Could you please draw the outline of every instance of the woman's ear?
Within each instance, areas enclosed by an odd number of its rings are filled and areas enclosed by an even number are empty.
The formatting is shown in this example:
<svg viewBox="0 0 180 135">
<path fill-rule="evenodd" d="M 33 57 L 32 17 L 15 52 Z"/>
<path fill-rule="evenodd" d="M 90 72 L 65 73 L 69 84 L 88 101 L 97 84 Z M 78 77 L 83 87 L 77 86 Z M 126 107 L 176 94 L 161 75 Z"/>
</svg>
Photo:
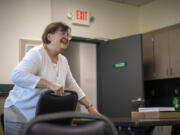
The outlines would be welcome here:
<svg viewBox="0 0 180 135">
<path fill-rule="evenodd" d="M 52 34 L 48 33 L 47 38 L 50 42 L 51 40 L 51 35 Z"/>
</svg>

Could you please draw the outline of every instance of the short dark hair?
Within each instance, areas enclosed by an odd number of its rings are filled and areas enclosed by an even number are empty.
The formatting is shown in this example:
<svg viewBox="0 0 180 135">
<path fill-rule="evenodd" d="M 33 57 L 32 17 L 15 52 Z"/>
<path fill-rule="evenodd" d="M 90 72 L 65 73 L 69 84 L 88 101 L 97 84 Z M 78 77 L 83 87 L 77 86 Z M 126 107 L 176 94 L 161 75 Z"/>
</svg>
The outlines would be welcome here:
<svg viewBox="0 0 180 135">
<path fill-rule="evenodd" d="M 50 42 L 47 37 L 48 34 L 51 33 L 49 34 L 54 34 L 57 30 L 61 29 L 61 31 L 69 31 L 67 30 L 71 31 L 71 28 L 66 24 L 62 22 L 52 22 L 54 23 L 50 23 L 45 29 L 43 34 L 42 35 L 42 40 L 44 44 L 49 44 Z"/>
</svg>

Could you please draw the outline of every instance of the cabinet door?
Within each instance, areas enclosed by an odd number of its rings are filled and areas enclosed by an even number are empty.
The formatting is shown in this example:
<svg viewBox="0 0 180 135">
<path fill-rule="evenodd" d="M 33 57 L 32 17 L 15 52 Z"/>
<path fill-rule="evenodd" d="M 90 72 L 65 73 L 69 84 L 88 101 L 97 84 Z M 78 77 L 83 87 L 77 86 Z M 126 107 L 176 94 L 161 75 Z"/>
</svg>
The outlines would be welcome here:
<svg viewBox="0 0 180 135">
<path fill-rule="evenodd" d="M 168 40 L 168 31 L 160 31 L 162 32 L 158 32 L 154 34 L 154 66 L 155 74 L 155 78 L 158 79 L 168 78 L 169 76 L 169 52 L 168 43 L 169 45 Z"/>
<path fill-rule="evenodd" d="M 179 59 L 180 55 L 180 27 L 179 27 L 177 28 L 176 28 L 172 30 L 169 31 L 169 43 L 170 59 L 170 71 L 171 77 L 180 77 L 180 57 Z"/>
<path fill-rule="evenodd" d="M 153 43 L 153 37 L 152 33 L 147 33 L 149 34 L 144 34 L 142 38 L 143 50 L 143 61 L 144 75 L 144 79 L 147 80 L 151 80 L 155 78 L 153 76 L 154 72 L 154 66 L 153 68 L 154 63 L 153 48 L 154 50 Z"/>
</svg>

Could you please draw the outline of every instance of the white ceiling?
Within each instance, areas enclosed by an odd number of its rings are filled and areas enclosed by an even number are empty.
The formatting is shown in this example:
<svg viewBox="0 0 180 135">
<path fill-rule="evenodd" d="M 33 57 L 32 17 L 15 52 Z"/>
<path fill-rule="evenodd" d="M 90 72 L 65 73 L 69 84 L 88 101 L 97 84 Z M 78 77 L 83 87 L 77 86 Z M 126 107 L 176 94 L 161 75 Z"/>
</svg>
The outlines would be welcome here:
<svg viewBox="0 0 180 135">
<path fill-rule="evenodd" d="M 110 1 L 117 2 L 122 4 L 126 4 L 136 6 L 141 6 L 149 3 L 155 0 L 108 0 Z"/>
</svg>

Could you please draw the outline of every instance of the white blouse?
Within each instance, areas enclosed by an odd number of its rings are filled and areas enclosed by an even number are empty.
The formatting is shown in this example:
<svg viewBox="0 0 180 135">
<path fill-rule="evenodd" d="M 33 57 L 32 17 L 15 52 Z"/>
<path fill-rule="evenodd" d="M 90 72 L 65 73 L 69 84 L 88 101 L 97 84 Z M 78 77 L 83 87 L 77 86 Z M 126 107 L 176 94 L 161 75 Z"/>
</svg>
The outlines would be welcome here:
<svg viewBox="0 0 180 135">
<path fill-rule="evenodd" d="M 23 59 L 17 66 L 14 70 L 12 76 L 12 80 L 15 84 L 14 88 L 10 92 L 8 97 L 6 100 L 5 104 L 5 108 L 12 106 L 10 105 L 15 105 L 24 116 L 29 120 L 35 117 L 36 106 L 40 96 L 43 91 L 48 90 L 44 88 L 36 88 L 37 85 L 40 80 L 40 78 L 43 78 L 56 83 L 60 84 L 66 91 L 66 89 L 75 91 L 78 95 L 79 100 L 86 95 L 84 93 L 82 90 L 78 85 L 74 78 L 73 77 L 69 67 L 67 59 L 62 55 L 60 53 L 58 56 L 58 60 L 57 64 L 52 63 L 48 55 L 43 46 L 44 45 L 39 45 L 41 46 L 35 47 L 28 52 Z"/>
</svg>

